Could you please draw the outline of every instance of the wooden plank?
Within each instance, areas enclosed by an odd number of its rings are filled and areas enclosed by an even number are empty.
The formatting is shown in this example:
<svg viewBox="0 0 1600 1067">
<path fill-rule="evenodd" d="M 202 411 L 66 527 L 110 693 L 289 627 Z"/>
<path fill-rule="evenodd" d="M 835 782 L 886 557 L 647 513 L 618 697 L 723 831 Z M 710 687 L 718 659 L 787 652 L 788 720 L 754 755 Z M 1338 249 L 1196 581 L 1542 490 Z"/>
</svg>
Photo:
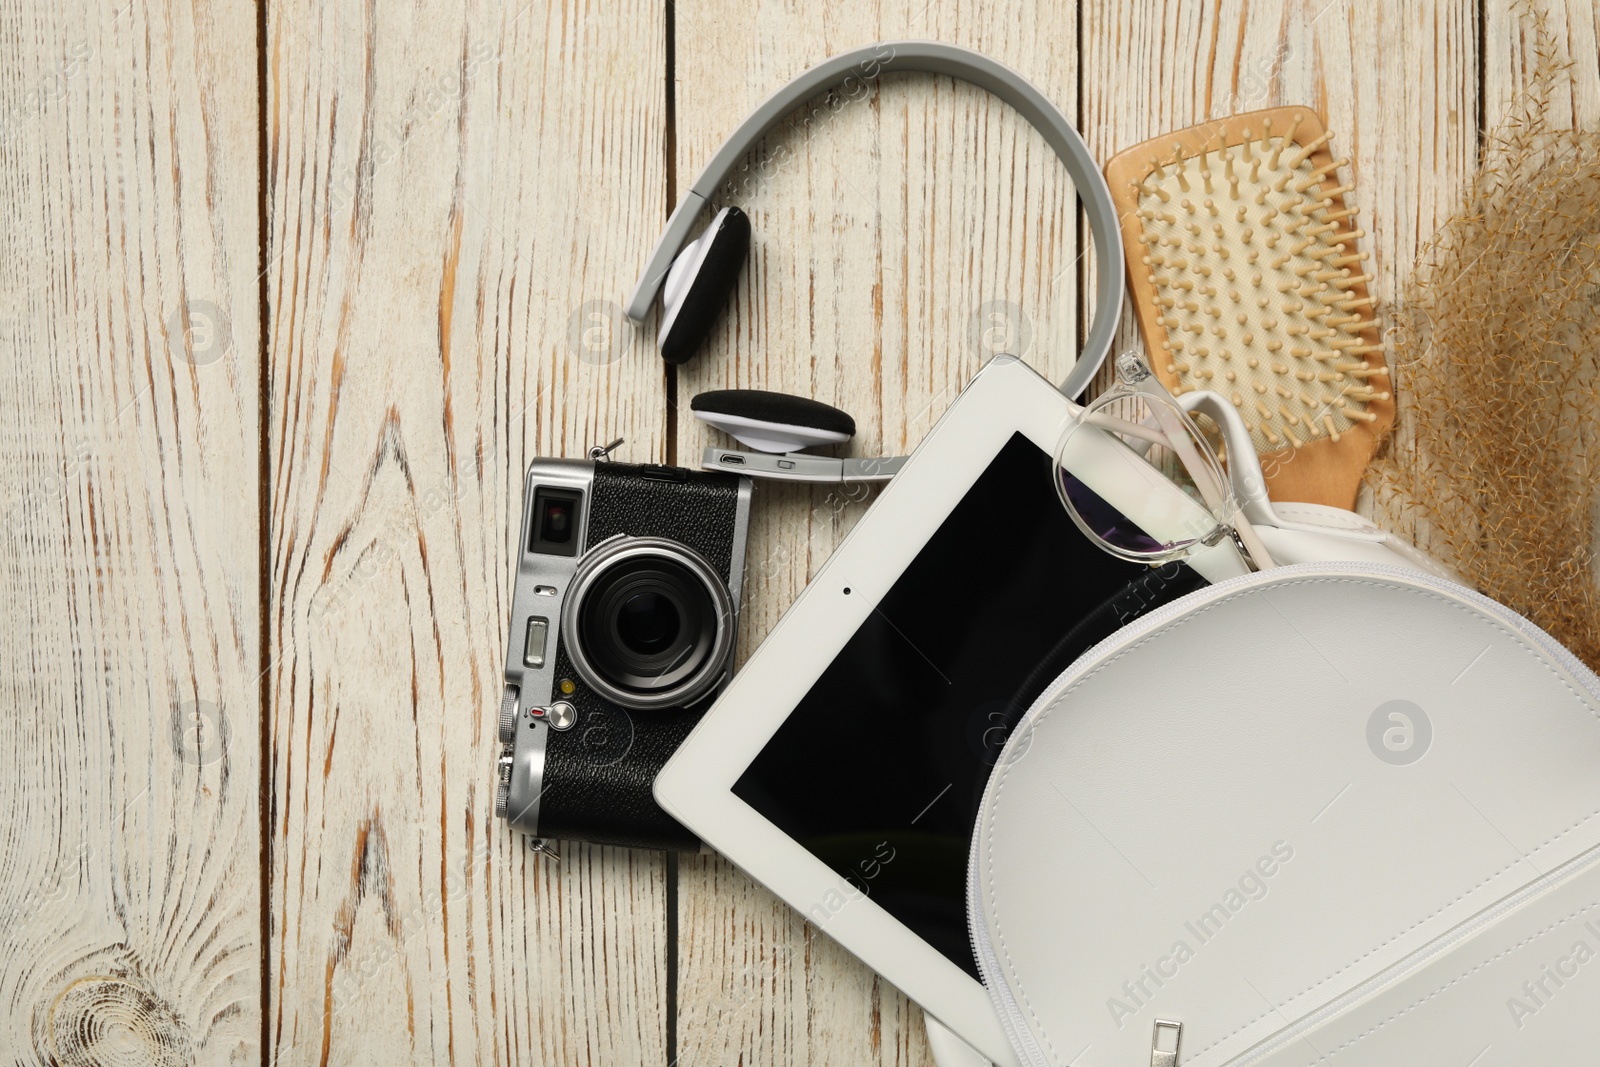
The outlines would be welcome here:
<svg viewBox="0 0 1600 1067">
<path fill-rule="evenodd" d="M 0 261 L 0 524 L 4 606 L 0 608 L 0 789 L 7 815 L 0 842 L 0 1048 L 9 1063 L 246 1062 L 260 1057 L 258 422 L 259 336 L 255 12 L 247 3 L 65 3 L 12 6 L 0 24 L 0 197 L 5 213 Z"/>
<path fill-rule="evenodd" d="M 1157 0 L 1094 0 L 1084 8 L 1084 134 L 1099 159 L 1167 131 L 1249 110 L 1297 103 L 1313 107 L 1335 134 L 1334 156 L 1349 156 L 1352 166 L 1340 170 L 1356 186 L 1348 198 L 1370 235 L 1360 246 L 1373 255 L 1368 265 L 1380 320 L 1426 239 L 1449 212 L 1475 160 L 1477 97 L 1476 4 L 1468 0 L 1426 5 L 1369 5 L 1337 0 L 1301 0 L 1286 4 L 1258 5 L 1232 0 L 1216 5 L 1176 5 Z M 1143 347 L 1127 302 L 1118 347 Z M 1370 508 L 1370 494 L 1363 488 L 1361 508 Z"/>
<path fill-rule="evenodd" d="M 904 454 L 915 446 L 987 357 L 1009 348 L 1055 381 L 1065 377 L 1077 348 L 1077 230 L 1070 183 L 1042 139 L 997 99 L 946 79 L 894 76 L 860 97 L 798 117 L 753 154 L 752 170 L 773 175 L 729 193 L 753 217 L 753 251 L 731 311 L 700 357 L 676 376 L 677 404 L 703 390 L 736 386 L 767 388 L 813 396 L 851 412 L 859 427 L 850 455 Z M 679 1052 L 683 1064 L 928 1063 L 920 1009 L 720 857 L 693 857 L 679 864 Z M 702 1 L 675 3 L 677 185 L 683 189 L 747 110 L 804 68 L 847 48 L 894 37 L 940 38 L 976 48 L 1017 68 L 1073 115 L 1076 83 L 1075 6 L 1064 2 L 999 7 L 955 0 L 890 10 L 839 3 L 820 10 Z M 762 485 L 754 503 L 740 647 L 752 650 L 867 507 L 864 494 Z M 691 417 L 678 418 L 677 459 L 688 463 L 717 438 Z"/>
<path fill-rule="evenodd" d="M 624 435 L 626 459 L 665 459 L 664 372 L 646 339 L 627 330 L 604 336 L 664 209 L 665 43 L 662 4 L 427 3 L 379 8 L 283 0 L 268 10 L 271 307 L 272 790 L 271 1046 L 278 1063 L 508 1062 L 617 1064 L 665 1062 L 665 860 L 649 854 L 566 846 L 560 861 L 532 855 L 492 817 L 496 718 L 522 475 L 535 454 L 579 456 L 592 443 Z"/>
</svg>

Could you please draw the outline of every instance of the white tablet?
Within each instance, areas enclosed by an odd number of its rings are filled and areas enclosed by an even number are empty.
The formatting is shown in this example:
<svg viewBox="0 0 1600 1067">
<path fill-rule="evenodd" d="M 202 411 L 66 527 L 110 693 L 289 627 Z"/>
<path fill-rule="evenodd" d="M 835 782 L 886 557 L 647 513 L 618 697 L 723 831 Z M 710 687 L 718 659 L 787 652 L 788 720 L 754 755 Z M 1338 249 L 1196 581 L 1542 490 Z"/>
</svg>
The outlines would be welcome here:
<svg viewBox="0 0 1600 1067">
<path fill-rule="evenodd" d="M 1003 356 L 991 362 L 960 396 L 737 675 L 655 781 L 654 794 L 663 808 L 899 988 L 945 1026 L 998 1064 L 1017 1062 L 978 975 L 967 931 L 965 889 L 971 830 L 986 781 L 1011 729 L 1032 701 L 1077 655 L 1130 619 L 1205 583 L 1245 571 L 1230 542 L 1184 564 L 1155 568 L 1112 558 L 1079 533 L 1060 503 L 1052 481 L 1052 454 L 1076 407 L 1022 362 Z M 1194 522 L 1188 498 L 1158 477 L 1145 484 L 1115 463 L 1121 474 L 1103 485 L 1090 447 L 1073 471 L 1116 508 L 1159 537 L 1164 522 Z"/>
</svg>

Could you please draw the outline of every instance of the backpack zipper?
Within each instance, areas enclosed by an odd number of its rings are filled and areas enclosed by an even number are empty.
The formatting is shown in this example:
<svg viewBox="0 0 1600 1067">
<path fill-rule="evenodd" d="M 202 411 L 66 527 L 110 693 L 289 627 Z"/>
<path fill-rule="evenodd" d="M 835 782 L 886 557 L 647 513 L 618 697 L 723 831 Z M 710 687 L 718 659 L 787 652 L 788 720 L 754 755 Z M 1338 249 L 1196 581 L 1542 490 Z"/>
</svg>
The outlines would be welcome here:
<svg viewBox="0 0 1600 1067">
<path fill-rule="evenodd" d="M 1182 1023 L 1158 1019 L 1153 1024 L 1152 1035 L 1151 1067 L 1177 1067 L 1178 1057 L 1181 1045 Z M 1163 1034 L 1166 1030 L 1172 1033 L 1172 1050 L 1161 1049 Z"/>
</svg>

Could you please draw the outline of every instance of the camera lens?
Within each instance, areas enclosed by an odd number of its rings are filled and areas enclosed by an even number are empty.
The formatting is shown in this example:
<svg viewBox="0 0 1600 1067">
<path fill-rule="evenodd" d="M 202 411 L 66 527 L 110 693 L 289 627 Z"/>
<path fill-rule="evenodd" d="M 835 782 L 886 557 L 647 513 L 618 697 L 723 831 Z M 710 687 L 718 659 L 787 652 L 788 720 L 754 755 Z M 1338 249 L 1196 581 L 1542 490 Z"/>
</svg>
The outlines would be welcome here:
<svg viewBox="0 0 1600 1067">
<path fill-rule="evenodd" d="M 618 537 L 586 556 L 573 580 L 563 612 L 562 628 L 575 669 L 592 687 L 618 704 L 640 709 L 687 705 L 706 693 L 721 678 L 732 644 L 732 604 L 722 580 L 696 552 L 678 543 L 662 539 Z"/>
<path fill-rule="evenodd" d="M 697 577 L 677 560 L 661 557 L 637 556 L 619 561 L 598 576 L 586 591 L 578 622 L 582 642 L 595 670 L 628 689 L 651 691 L 670 687 L 701 665 L 715 637 L 715 606 Z"/>
<path fill-rule="evenodd" d="M 634 594 L 623 604 L 617 619 L 617 629 L 620 640 L 628 649 L 642 656 L 654 655 L 673 643 L 681 631 L 681 616 L 675 603 L 668 597 L 654 591 L 642 591 Z"/>
</svg>

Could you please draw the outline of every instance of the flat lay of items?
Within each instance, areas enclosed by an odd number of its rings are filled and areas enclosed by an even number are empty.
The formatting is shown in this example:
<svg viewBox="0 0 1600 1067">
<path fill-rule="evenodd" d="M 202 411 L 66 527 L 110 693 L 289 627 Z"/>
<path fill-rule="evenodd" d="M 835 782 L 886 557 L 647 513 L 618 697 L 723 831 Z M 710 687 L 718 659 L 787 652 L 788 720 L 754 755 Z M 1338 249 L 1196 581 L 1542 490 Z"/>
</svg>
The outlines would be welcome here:
<svg viewBox="0 0 1600 1067">
<path fill-rule="evenodd" d="M 1582 931 L 1600 855 L 1600 679 L 1527 619 L 1460 584 L 1454 570 L 1350 510 L 1396 409 L 1353 220 L 1320 119 L 1298 106 L 1241 115 L 1132 147 L 1098 171 L 1066 118 L 1015 73 L 975 53 L 933 42 L 890 41 L 837 56 L 782 87 L 732 134 L 675 209 L 628 305 L 635 321 L 664 299 L 658 346 L 669 364 L 690 360 L 732 294 L 752 239 L 749 219 L 724 206 L 693 241 L 691 228 L 734 164 L 797 105 L 863 68 L 952 74 L 999 95 L 1045 134 L 1084 198 L 1103 294 L 1072 376 L 1056 390 L 1014 357 L 993 358 L 909 457 L 841 459 L 804 452 L 850 441 L 855 420 L 817 400 L 728 389 L 695 397 L 691 411 L 745 447 L 706 449 L 702 471 L 625 468 L 597 449 L 588 463 L 537 460 L 529 472 L 502 713 L 497 813 L 526 833 L 678 848 L 708 847 L 727 857 L 922 1006 L 940 1061 L 1046 1064 L 1286 1063 L 1323 1044 L 1360 1063 L 1444 1048 L 1463 1055 L 1509 1041 L 1501 1019 L 1484 1009 L 1501 984 Z M 735 674 L 729 641 L 754 480 L 889 483 L 786 614 Z M 1139 251 L 1126 265 L 1153 367 L 1134 352 L 1116 358 L 1116 383 L 1083 407 L 1072 401 L 1105 360 L 1116 323 L 1124 236 Z M 1508 1058 L 1574 1053 L 1585 1040 L 1583 997 Z M 596 717 L 636 745 L 617 755 L 569 742 Z M 1340 667 L 1328 654 L 1350 633 L 1390 653 Z M 973 532 L 1006 530 L 1005 552 L 974 553 Z M 842 713 L 855 745 L 824 744 Z M 555 514 L 569 531 L 557 549 L 543 534 Z M 958 572 L 960 611 L 947 611 Z"/>
<path fill-rule="evenodd" d="M 494 1064 L 543 1067 L 1520 1067 L 1595 1063 L 1600 1002 L 1600 1 L 1211 3 L 1111 0 L 318 4 L 300 0 L 22 0 L 0 18 L 0 168 L 8 211 L 0 269 L 1 684 L 0 1066 Z"/>
<path fill-rule="evenodd" d="M 708 450 L 703 473 L 659 466 L 625 470 L 598 452 L 586 465 L 537 460 L 529 469 L 499 728 L 503 748 L 496 787 L 496 814 L 534 836 L 562 835 L 614 844 L 694 848 L 697 840 L 659 812 L 650 798 L 651 782 L 730 673 L 751 488 L 748 475 L 784 480 L 884 480 L 901 468 L 903 456 L 844 462 L 801 454 L 804 445 L 838 442 L 852 426 L 848 415 L 815 401 L 759 391 L 727 391 L 696 399 L 692 410 L 754 450 Z M 836 57 L 804 73 L 755 110 L 727 140 L 675 209 L 629 303 L 630 316 L 641 319 L 660 289 L 665 306 L 658 342 L 664 360 L 681 363 L 692 356 L 732 291 L 749 245 L 749 221 L 736 208 L 722 208 L 699 239 L 686 243 L 687 233 L 710 196 L 757 141 L 800 103 L 866 69 L 947 73 L 987 88 L 1019 110 L 1042 132 L 1088 196 L 1087 210 L 1102 247 L 1101 310 L 1089 331 L 1088 351 L 1062 389 L 1080 392 L 1098 368 L 1115 326 L 1122 266 L 1112 207 L 1092 158 L 1064 116 L 1017 74 L 977 53 L 938 42 L 884 42 Z M 604 716 L 606 744 L 595 744 L 594 717 Z M 561 540 L 545 536 L 559 519 Z"/>
</svg>

